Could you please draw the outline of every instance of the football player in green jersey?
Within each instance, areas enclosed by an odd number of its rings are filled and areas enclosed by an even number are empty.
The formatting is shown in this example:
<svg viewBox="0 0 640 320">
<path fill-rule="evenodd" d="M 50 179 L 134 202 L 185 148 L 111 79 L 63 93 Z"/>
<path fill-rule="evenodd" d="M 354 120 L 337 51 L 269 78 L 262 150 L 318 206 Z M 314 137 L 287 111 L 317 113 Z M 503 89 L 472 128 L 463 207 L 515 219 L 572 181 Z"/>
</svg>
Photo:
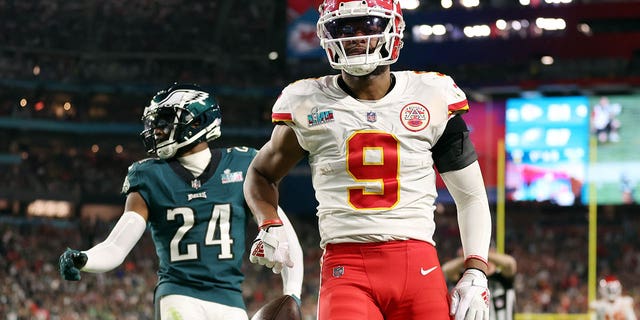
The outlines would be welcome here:
<svg viewBox="0 0 640 320">
<path fill-rule="evenodd" d="M 221 111 L 213 96 L 196 85 L 175 85 L 156 94 L 142 116 L 145 128 L 141 135 L 148 153 L 158 156 L 137 162 L 130 166 L 122 190 L 126 197 L 124 212 L 105 240 L 86 251 L 67 249 L 59 258 L 60 273 L 65 280 L 80 280 L 80 271 L 95 273 L 106 272 L 119 266 L 146 230 L 148 223 L 159 261 L 158 279 L 154 301 L 157 319 L 204 319 L 246 320 L 248 316 L 242 297 L 241 286 L 244 277 L 241 271 L 242 260 L 246 249 L 245 233 L 250 215 L 247 209 L 242 188 L 247 169 L 257 151 L 251 148 L 239 147 L 210 149 L 207 142 L 220 137 Z M 282 257 L 283 265 L 272 270 L 282 274 L 284 294 L 300 298 L 303 273 L 302 250 L 293 228 L 281 209 L 279 222 L 271 226 L 278 231 L 277 247 L 288 248 L 288 256 Z"/>
</svg>

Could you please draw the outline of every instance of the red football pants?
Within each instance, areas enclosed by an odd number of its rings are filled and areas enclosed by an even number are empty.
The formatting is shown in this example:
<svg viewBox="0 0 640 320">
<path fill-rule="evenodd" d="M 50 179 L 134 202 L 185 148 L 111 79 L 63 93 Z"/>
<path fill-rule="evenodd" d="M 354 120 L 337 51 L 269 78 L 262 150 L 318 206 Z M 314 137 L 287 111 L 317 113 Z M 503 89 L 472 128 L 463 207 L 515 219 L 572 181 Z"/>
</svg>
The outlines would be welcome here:
<svg viewBox="0 0 640 320">
<path fill-rule="evenodd" d="M 435 249 L 430 243 L 414 240 L 359 244 L 361 243 L 328 244 L 322 260 L 320 293 L 318 308 L 318 320 L 423 320 L 427 319 L 440 320 L 450 320 L 448 291 Z"/>
</svg>

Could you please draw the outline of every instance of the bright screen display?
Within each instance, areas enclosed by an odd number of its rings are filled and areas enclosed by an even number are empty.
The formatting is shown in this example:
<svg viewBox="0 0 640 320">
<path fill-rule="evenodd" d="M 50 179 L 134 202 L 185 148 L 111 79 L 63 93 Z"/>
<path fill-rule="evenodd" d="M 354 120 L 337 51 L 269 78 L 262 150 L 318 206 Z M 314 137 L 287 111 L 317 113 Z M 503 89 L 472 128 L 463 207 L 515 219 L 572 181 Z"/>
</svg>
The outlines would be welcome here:
<svg viewBox="0 0 640 320">
<path fill-rule="evenodd" d="M 591 115 L 591 136 L 596 142 L 596 148 L 593 161 L 589 167 L 588 180 L 593 183 L 596 193 L 597 204 L 627 204 L 640 203 L 640 95 L 614 95 L 610 96 L 596 96 L 590 97 Z M 588 192 L 582 199 L 584 204 L 588 203 L 590 199 Z"/>
<path fill-rule="evenodd" d="M 516 201 L 531 201 L 548 202 L 559 205 L 572 205 L 580 202 L 586 189 L 586 177 L 588 169 L 589 151 L 590 117 L 589 98 L 581 96 L 570 97 L 544 97 L 507 99 L 505 114 L 505 136 L 506 162 L 505 186 L 507 200 Z"/>
</svg>

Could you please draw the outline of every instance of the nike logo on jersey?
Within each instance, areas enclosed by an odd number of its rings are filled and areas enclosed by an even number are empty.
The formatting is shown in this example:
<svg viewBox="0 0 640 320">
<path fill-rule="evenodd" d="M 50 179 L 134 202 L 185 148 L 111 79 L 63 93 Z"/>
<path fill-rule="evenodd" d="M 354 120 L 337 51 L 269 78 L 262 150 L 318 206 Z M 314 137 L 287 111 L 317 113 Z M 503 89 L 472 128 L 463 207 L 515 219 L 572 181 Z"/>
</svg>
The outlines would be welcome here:
<svg viewBox="0 0 640 320">
<path fill-rule="evenodd" d="M 420 271 L 420 272 L 422 276 L 426 276 L 427 275 L 433 271 L 438 267 L 436 266 L 433 267 L 425 270 L 421 266 Z"/>
</svg>

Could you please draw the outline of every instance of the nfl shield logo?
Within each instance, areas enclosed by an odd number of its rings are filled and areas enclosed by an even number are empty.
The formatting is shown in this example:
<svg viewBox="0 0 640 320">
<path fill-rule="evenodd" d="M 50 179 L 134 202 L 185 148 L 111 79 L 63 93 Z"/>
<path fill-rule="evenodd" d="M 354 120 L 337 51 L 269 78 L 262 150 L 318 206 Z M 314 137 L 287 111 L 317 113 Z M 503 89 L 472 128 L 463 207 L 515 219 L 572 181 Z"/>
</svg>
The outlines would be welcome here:
<svg viewBox="0 0 640 320">
<path fill-rule="evenodd" d="M 195 189 L 199 189 L 201 187 L 201 183 L 200 180 L 196 179 L 195 179 L 191 181 L 191 187 Z"/>
<path fill-rule="evenodd" d="M 344 267 L 342 266 L 338 266 L 333 268 L 333 277 L 339 278 L 340 277 L 344 274 Z"/>
<path fill-rule="evenodd" d="M 376 112 L 370 111 L 368 113 L 367 111 L 366 117 L 367 121 L 372 123 L 375 122 L 376 122 L 377 118 Z"/>
</svg>

